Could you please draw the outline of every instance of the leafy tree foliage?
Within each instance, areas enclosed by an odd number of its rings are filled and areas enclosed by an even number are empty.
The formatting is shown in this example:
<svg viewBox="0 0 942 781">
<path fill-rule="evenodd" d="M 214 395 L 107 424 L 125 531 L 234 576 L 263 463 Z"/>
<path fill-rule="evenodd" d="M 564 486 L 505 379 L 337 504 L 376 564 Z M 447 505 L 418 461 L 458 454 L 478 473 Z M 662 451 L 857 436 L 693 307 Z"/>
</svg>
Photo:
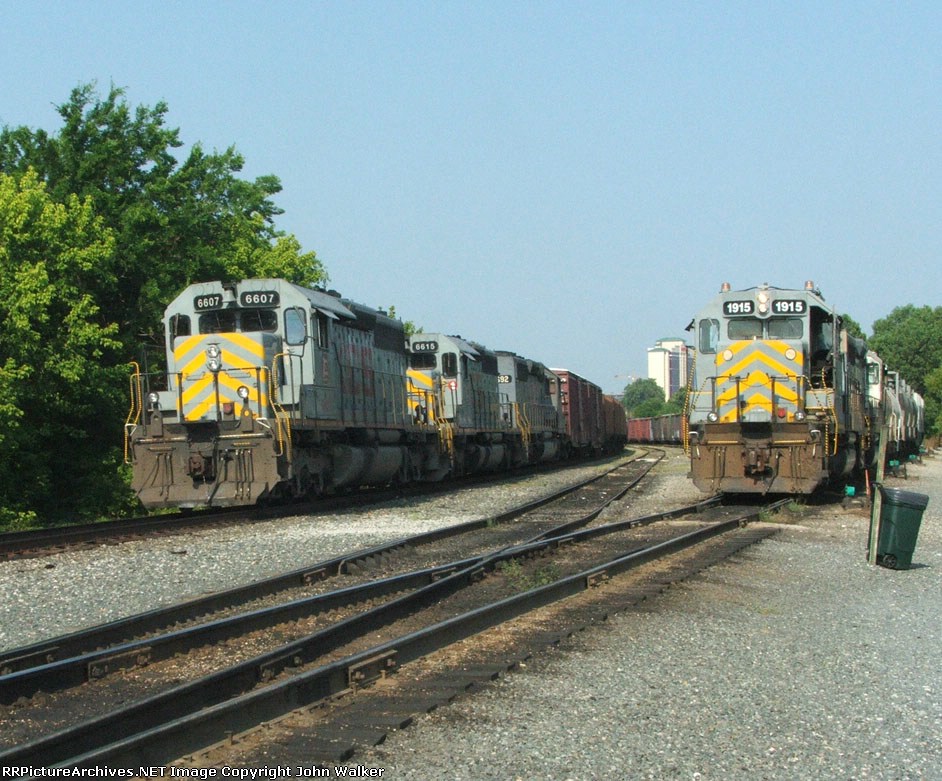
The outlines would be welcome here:
<svg viewBox="0 0 942 781">
<path fill-rule="evenodd" d="M 859 323 L 849 315 L 843 314 L 841 317 L 844 327 L 850 335 L 862 339 L 866 339 L 865 333 Z"/>
<path fill-rule="evenodd" d="M 625 388 L 622 400 L 623 405 L 631 417 L 647 417 L 660 414 L 665 402 L 663 389 L 652 378 L 639 378 Z"/>
<path fill-rule="evenodd" d="M 893 310 L 889 316 L 874 323 L 874 334 L 868 341 L 870 347 L 880 355 L 890 368 L 898 371 L 920 394 L 926 390 L 926 380 L 929 374 L 942 365 L 942 307 L 931 308 L 927 306 L 918 307 L 907 305 Z"/>
<path fill-rule="evenodd" d="M 942 365 L 932 371 L 926 376 L 924 397 L 925 405 L 925 422 L 927 431 L 937 434 L 942 433 Z"/>
<path fill-rule="evenodd" d="M 325 284 L 327 274 L 313 252 L 304 252 L 296 238 L 276 230 L 274 219 L 282 212 L 271 199 L 281 190 L 278 178 L 270 175 L 247 181 L 237 177 L 245 161 L 233 147 L 209 154 L 197 143 L 184 155 L 178 129 L 166 127 L 167 104 L 132 108 L 115 86 L 102 98 L 92 85 L 80 85 L 58 109 L 63 126 L 57 131 L 4 126 L 0 134 L 0 413 L 0 524 L 48 523 L 64 516 L 96 516 L 119 511 L 129 496 L 120 477 L 122 429 L 128 406 L 126 361 L 137 355 L 141 340 L 161 344 L 161 317 L 166 304 L 190 281 L 261 276 L 283 277 L 301 285 Z"/>
<path fill-rule="evenodd" d="M 237 177 L 245 161 L 233 146 L 220 153 L 208 154 L 196 143 L 180 163 L 174 153 L 182 147 L 178 130 L 165 126 L 167 104 L 130 108 L 121 89 L 113 86 L 103 99 L 90 84 L 73 89 L 69 101 L 57 107 L 64 124 L 58 135 L 23 127 L 5 128 L 0 134 L 0 171 L 20 175 L 34 168 L 53 199 L 62 203 L 72 194 L 91 199 L 94 209 L 114 233 L 116 249 L 111 267 L 96 278 L 91 294 L 100 307 L 100 322 L 117 324 L 124 347 L 132 347 L 142 336 L 160 344 L 159 321 L 167 301 L 192 281 L 280 275 L 300 284 L 312 285 L 326 283 L 326 272 L 313 252 L 303 253 L 297 240 L 274 229 L 274 218 L 282 212 L 271 199 L 281 188 L 278 178 L 269 174 L 248 182 Z"/>
<path fill-rule="evenodd" d="M 52 198 L 35 173 L 29 171 L 18 179 L 0 173 L 0 526 L 25 526 L 38 515 L 44 518 L 94 514 L 112 509 L 122 498 L 114 489 L 118 467 L 114 442 L 108 438 L 115 428 L 101 423 L 121 414 L 113 388 L 121 387 L 125 373 L 114 364 L 120 348 L 114 324 L 101 325 L 99 307 L 90 291 L 99 275 L 113 267 L 115 250 L 114 236 L 94 213 L 90 199 L 69 195 L 61 204 Z"/>
<path fill-rule="evenodd" d="M 661 414 L 670 414 L 681 413 L 684 411 L 687 395 L 687 388 L 681 388 L 671 396 L 670 400 L 665 404 Z"/>
<path fill-rule="evenodd" d="M 417 333 L 422 333 L 424 330 L 422 326 L 416 325 L 414 321 L 408 320 L 403 322 L 403 326 L 405 337 L 408 338 Z M 388 306 L 388 315 L 392 318 L 397 318 L 397 313 L 395 305 Z"/>
<path fill-rule="evenodd" d="M 869 346 L 879 354 L 891 369 L 897 370 L 910 385 L 923 395 L 926 406 L 925 419 L 927 430 L 936 433 L 942 431 L 942 356 L 942 307 L 936 307 L 907 305 L 893 309 L 889 316 L 874 323 L 874 334 L 869 340 Z"/>
</svg>

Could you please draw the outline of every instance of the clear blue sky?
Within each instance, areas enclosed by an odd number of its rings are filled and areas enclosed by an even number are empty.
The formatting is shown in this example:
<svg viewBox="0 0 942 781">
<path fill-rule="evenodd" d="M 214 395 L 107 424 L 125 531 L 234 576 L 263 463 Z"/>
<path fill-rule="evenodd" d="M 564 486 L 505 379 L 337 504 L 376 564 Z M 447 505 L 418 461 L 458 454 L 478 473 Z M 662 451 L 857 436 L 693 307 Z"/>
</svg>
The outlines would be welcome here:
<svg viewBox="0 0 942 781">
<path fill-rule="evenodd" d="M 827 299 L 871 331 L 872 323 L 903 304 L 942 306 L 942 4 L 935 2 L 237 2 L 10 2 L 4 4 L 0 51 L 0 124 L 59 129 L 55 108 L 81 82 L 123 86 L 133 106 L 165 100 L 183 140 L 217 150 L 235 145 L 246 157 L 245 177 L 274 173 L 282 179 L 280 228 L 293 233 L 326 264 L 334 289 L 373 307 L 394 305 L 402 318 L 571 369 L 615 392 L 646 370 L 646 349 L 661 337 L 680 336 L 693 314 L 728 280 L 736 289 L 763 282 L 788 288 L 814 279 Z"/>
</svg>

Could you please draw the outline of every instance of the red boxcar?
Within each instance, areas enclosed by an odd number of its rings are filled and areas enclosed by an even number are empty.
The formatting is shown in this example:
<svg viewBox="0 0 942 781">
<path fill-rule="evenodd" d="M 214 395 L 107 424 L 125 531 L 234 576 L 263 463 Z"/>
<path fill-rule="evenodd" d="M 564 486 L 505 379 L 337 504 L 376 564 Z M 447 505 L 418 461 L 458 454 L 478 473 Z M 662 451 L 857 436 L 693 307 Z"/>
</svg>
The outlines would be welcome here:
<svg viewBox="0 0 942 781">
<path fill-rule="evenodd" d="M 582 453 L 602 449 L 602 433 L 601 390 L 597 385 L 574 373 L 564 369 L 552 369 L 559 379 L 559 388 L 554 400 L 565 421 L 571 448 L 575 451 Z"/>
<path fill-rule="evenodd" d="M 626 412 L 619 397 L 610 395 L 603 395 L 602 399 L 603 405 L 603 446 L 606 451 L 615 452 L 624 448 L 627 438 L 627 427 Z"/>
<path fill-rule="evenodd" d="M 628 438 L 629 442 L 650 443 L 683 444 L 683 414 L 672 414 L 654 417 L 640 418 L 629 418 L 627 422 Z"/>
</svg>

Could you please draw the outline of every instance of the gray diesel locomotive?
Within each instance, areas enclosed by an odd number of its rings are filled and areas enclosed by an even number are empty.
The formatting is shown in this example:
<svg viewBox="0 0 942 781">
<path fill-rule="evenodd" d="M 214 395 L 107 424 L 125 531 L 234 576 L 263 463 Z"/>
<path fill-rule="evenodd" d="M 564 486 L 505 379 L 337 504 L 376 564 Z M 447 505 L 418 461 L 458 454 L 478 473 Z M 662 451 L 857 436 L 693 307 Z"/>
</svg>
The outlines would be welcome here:
<svg viewBox="0 0 942 781">
<path fill-rule="evenodd" d="M 575 451 L 567 426 L 566 394 L 558 392 L 558 378 L 542 364 L 442 334 L 418 334 L 407 340 L 402 323 L 382 312 L 322 291 L 307 289 L 279 279 L 255 279 L 236 282 L 207 282 L 189 286 L 165 309 L 166 371 L 143 373 L 135 366 L 131 381 L 131 409 L 125 426 L 125 457 L 132 467 L 132 486 L 147 508 L 248 504 L 268 498 L 316 495 L 347 487 L 430 480 L 554 459 Z M 625 442 L 624 417 L 611 433 L 600 426 L 588 449 L 598 453 L 604 443 Z M 601 410 L 585 412 L 609 420 Z"/>
<path fill-rule="evenodd" d="M 865 342 L 849 334 L 837 313 L 809 281 L 803 289 L 781 289 L 766 285 L 733 292 L 727 283 L 713 300 L 697 314 L 689 326 L 696 338 L 695 364 L 689 382 L 685 422 L 692 480 L 703 491 L 809 494 L 823 484 L 844 478 L 872 463 L 881 430 L 901 447 L 910 447 L 923 436 L 918 414 L 923 400 L 909 389 L 900 401 L 901 381 L 887 373 L 873 353 L 869 361 Z M 912 431 L 902 432 L 899 417 L 889 409 L 893 400 L 909 405 Z"/>
</svg>

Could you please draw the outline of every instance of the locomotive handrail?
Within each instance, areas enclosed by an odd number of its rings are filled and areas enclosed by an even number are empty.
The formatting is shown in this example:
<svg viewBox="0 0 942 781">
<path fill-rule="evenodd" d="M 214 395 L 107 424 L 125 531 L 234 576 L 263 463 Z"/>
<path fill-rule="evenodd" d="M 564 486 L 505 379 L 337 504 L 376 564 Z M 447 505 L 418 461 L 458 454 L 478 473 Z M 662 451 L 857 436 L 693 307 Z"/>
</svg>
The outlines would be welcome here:
<svg viewBox="0 0 942 781">
<path fill-rule="evenodd" d="M 683 443 L 683 447 L 685 455 L 690 455 L 689 434 L 689 419 L 691 400 L 693 393 L 693 379 L 696 375 L 696 367 L 699 351 L 695 348 L 692 349 L 692 362 L 690 370 L 687 376 L 686 391 L 681 421 L 681 431 Z"/>
<path fill-rule="evenodd" d="M 133 372 L 129 378 L 131 406 L 124 427 L 124 463 L 128 464 L 132 463 L 130 455 L 133 451 L 131 447 L 131 431 L 139 423 L 141 414 L 143 410 L 143 394 L 140 367 L 137 362 L 131 361 L 130 364 L 133 368 Z"/>
<path fill-rule="evenodd" d="M 291 431 L 290 418 L 279 402 L 277 393 L 278 381 L 278 360 L 286 355 L 286 353 L 278 353 L 273 357 L 271 369 L 269 371 L 269 397 L 275 420 L 274 433 L 278 448 L 275 455 L 281 457 L 287 452 L 289 461 L 291 457 Z"/>
<path fill-rule="evenodd" d="M 525 405 L 514 403 L 513 407 L 515 411 L 515 417 L 520 431 L 522 444 L 525 452 L 529 452 L 531 436 L 531 430 L 529 420 L 526 414 Z"/>
</svg>

